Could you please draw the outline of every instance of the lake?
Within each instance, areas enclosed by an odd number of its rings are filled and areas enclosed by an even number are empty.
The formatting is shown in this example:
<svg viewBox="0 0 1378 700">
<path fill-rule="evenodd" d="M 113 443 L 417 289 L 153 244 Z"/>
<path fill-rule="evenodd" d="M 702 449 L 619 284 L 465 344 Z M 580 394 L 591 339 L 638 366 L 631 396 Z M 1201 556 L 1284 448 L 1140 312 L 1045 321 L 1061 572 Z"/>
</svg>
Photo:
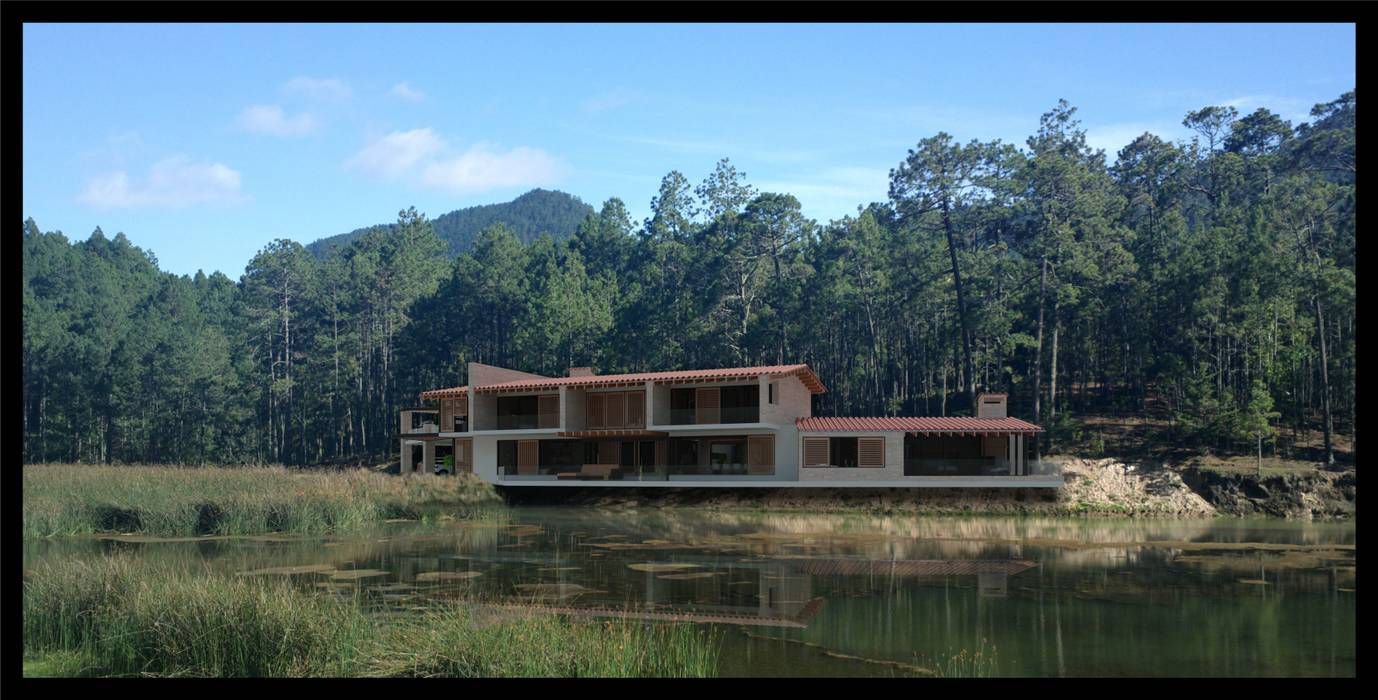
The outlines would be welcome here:
<svg viewBox="0 0 1378 700">
<path fill-rule="evenodd" d="M 678 620 L 713 626 L 722 633 L 721 676 L 897 676 L 920 675 L 1071 676 L 1355 676 L 1355 524 L 1261 520 L 1141 520 L 780 514 L 663 509 L 518 507 L 486 521 L 392 522 L 369 532 L 327 537 L 153 538 L 126 536 L 25 540 L 25 568 L 42 558 L 91 556 L 117 550 L 184 561 L 186 565 L 257 576 L 287 576 L 322 595 L 361 596 L 381 614 L 406 615 L 439 601 L 472 600 L 491 618 L 551 611 L 591 619 Z"/>
</svg>

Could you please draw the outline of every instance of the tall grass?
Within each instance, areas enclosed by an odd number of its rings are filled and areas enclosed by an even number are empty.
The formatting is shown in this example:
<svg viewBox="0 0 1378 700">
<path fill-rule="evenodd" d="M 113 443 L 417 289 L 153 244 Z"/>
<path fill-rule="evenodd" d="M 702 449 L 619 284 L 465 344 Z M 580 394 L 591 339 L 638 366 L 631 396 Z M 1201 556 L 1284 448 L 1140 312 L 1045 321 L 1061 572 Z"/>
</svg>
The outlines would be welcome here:
<svg viewBox="0 0 1378 700">
<path fill-rule="evenodd" d="M 229 576 L 198 569 L 191 570 L 127 555 L 39 564 L 25 574 L 23 618 L 26 658 L 44 660 L 43 671 L 80 668 L 82 675 L 239 676 L 541 676 L 685 677 L 714 675 L 717 663 L 717 640 L 699 629 L 683 625 L 652 626 L 626 622 L 582 624 L 546 614 L 479 626 L 466 608 L 453 603 L 423 614 L 383 616 L 369 613 L 357 598 L 336 599 L 299 588 L 288 582 Z"/>
<path fill-rule="evenodd" d="M 988 646 L 987 640 L 982 638 L 976 648 L 970 651 L 964 648 L 954 653 L 941 654 L 933 664 L 940 677 L 953 678 L 985 678 L 998 676 L 998 649 L 993 643 Z"/>
<path fill-rule="evenodd" d="M 28 465 L 24 467 L 24 536 L 29 537 L 116 531 L 168 536 L 257 534 L 267 532 L 321 533 L 362 528 L 390 518 L 418 517 L 442 509 L 467 513 L 502 501 L 490 484 L 471 476 L 390 475 L 358 469 L 335 472 L 290 470 L 279 467 L 186 467 L 75 465 Z"/>
</svg>

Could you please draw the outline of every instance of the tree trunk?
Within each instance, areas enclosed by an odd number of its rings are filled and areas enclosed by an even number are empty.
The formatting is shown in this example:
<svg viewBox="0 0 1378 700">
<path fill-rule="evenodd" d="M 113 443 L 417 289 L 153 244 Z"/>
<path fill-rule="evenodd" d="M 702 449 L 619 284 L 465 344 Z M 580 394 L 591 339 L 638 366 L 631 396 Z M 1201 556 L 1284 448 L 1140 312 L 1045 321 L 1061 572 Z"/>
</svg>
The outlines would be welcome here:
<svg viewBox="0 0 1378 700">
<path fill-rule="evenodd" d="M 1333 424 L 1332 419 L 1330 383 L 1328 376 L 1328 356 L 1323 311 L 1319 295 L 1313 295 L 1313 304 L 1315 309 L 1320 347 L 1320 365 L 1322 384 L 1323 427 L 1324 439 L 1324 460 L 1327 468 L 1334 468 L 1334 459 L 1332 441 Z"/>
<path fill-rule="evenodd" d="M 1039 297 L 1039 308 L 1037 332 L 1037 348 L 1035 362 L 1035 371 L 1033 391 L 1034 395 L 1034 420 L 1042 422 L 1041 405 L 1042 357 L 1044 340 L 1045 320 L 1044 312 L 1046 295 L 1047 272 L 1048 262 L 1045 255 L 1041 261 Z M 1040 458 L 1039 440 L 1035 439 L 1035 459 Z M 1047 430 L 1044 434 L 1045 445 L 1047 438 Z"/>
<path fill-rule="evenodd" d="M 944 198 L 942 205 L 942 217 L 947 240 L 951 266 L 955 288 L 964 354 L 965 374 L 965 390 L 974 415 L 976 409 L 974 384 L 975 380 L 971 347 L 971 338 L 955 241 L 955 235 L 950 216 L 948 200 Z"/>
</svg>

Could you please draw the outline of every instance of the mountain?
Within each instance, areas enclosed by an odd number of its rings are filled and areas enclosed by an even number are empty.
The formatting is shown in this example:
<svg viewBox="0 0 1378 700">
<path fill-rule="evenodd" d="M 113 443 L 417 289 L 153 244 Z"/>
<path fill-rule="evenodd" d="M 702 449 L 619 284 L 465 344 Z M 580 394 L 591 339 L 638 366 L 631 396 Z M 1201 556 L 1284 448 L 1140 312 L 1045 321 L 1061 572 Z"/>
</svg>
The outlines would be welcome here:
<svg viewBox="0 0 1378 700">
<path fill-rule="evenodd" d="M 522 241 L 529 244 L 545 232 L 558 240 L 568 238 L 586 216 L 594 213 L 594 209 L 576 197 L 559 191 L 534 189 L 509 202 L 464 208 L 441 215 L 432 220 L 437 236 L 448 243 L 450 258 L 469 251 L 479 233 L 492 225 L 501 223 L 514 230 Z M 307 245 L 306 249 L 318 258 L 326 258 L 371 227 L 365 227 L 350 232 L 319 239 Z M 396 224 L 381 224 L 388 227 Z"/>
</svg>

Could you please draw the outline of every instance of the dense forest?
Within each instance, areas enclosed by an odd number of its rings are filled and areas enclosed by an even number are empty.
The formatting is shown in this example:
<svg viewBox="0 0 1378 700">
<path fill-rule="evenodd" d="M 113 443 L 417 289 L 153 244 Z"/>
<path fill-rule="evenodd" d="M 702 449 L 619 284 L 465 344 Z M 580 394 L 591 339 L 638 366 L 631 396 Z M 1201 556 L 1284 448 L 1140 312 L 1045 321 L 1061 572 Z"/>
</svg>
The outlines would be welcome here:
<svg viewBox="0 0 1378 700">
<path fill-rule="evenodd" d="M 542 235 L 548 234 L 558 241 L 566 240 L 589 215 L 594 213 L 594 209 L 577 198 L 563 192 L 533 189 L 510 202 L 469 207 L 438 216 L 431 223 L 437 236 L 448 245 L 447 253 L 450 259 L 472 250 L 479 235 L 486 229 L 500 223 L 512 230 L 525 245 L 533 242 Z M 348 233 L 327 237 L 306 245 L 307 250 L 319 258 L 326 258 L 342 250 L 373 227 L 365 227 Z M 397 224 L 381 224 L 390 228 Z"/>
<path fill-rule="evenodd" d="M 1191 141 L 1173 144 L 1147 132 L 1111 156 L 1089 148 L 1073 107 L 1060 101 L 1023 146 L 930 135 L 896 161 L 887 198 L 825 225 L 805 218 L 789 193 L 760 192 L 726 159 L 697 187 L 677 171 L 665 175 L 645 222 L 633 222 L 618 198 L 585 215 L 567 241 L 544 236 L 527 243 L 507 224 L 493 222 L 454 260 L 434 223 L 410 208 L 392 225 L 368 228 L 322 260 L 289 239 L 272 242 L 249 262 L 242 277 L 169 275 L 123 235 L 74 242 L 25 221 L 23 269 L 24 452 L 26 461 L 317 463 L 385 455 L 396 448 L 397 408 L 415 404 L 419 390 L 465 383 L 465 362 L 480 361 L 551 375 L 584 364 L 604 372 L 806 362 L 830 388 L 815 404 L 817 414 L 968 415 L 977 390 L 1010 391 L 1013 411 L 1050 427 L 1043 448 L 1052 450 L 1085 415 L 1160 416 L 1178 444 L 1219 451 L 1275 450 L 1284 431 L 1323 432 L 1326 460 L 1336 436 L 1353 436 L 1356 386 L 1355 94 L 1314 107 L 1309 122 L 1294 126 L 1265 108 L 1246 114 L 1215 105 L 1185 115 Z"/>
</svg>

